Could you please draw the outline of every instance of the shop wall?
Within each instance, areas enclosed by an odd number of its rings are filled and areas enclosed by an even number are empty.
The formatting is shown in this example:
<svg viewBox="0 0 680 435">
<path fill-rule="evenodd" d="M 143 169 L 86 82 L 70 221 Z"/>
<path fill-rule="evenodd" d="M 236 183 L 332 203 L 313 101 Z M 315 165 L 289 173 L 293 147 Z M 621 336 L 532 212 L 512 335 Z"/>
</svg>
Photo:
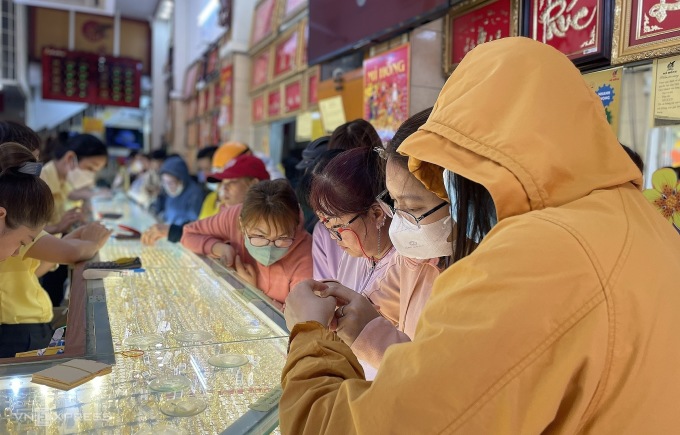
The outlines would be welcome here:
<svg viewBox="0 0 680 435">
<path fill-rule="evenodd" d="M 433 106 L 445 82 L 442 71 L 443 19 L 438 19 L 416 29 L 410 34 L 411 54 L 410 99 L 409 104 L 410 116 L 429 107 Z"/>
<path fill-rule="evenodd" d="M 647 142 L 651 119 L 651 104 L 650 100 L 652 81 L 652 68 L 650 64 L 637 67 L 624 69 L 622 86 L 621 119 L 618 135 L 620 142 L 632 148 L 646 160 Z"/>
<path fill-rule="evenodd" d="M 228 139 L 247 143 L 250 139 L 251 119 L 251 103 L 249 95 L 250 73 L 250 60 L 247 54 L 243 53 L 235 53 L 232 57 L 234 68 L 234 78 L 233 125 Z"/>
<path fill-rule="evenodd" d="M 152 60 L 154 67 L 152 70 L 152 104 L 151 149 L 157 149 L 161 147 L 162 137 L 165 130 L 165 125 L 167 117 L 167 95 L 165 75 L 163 67 L 167 61 L 168 49 L 168 42 L 170 38 L 171 27 L 169 22 L 155 20 L 152 24 Z"/>
</svg>

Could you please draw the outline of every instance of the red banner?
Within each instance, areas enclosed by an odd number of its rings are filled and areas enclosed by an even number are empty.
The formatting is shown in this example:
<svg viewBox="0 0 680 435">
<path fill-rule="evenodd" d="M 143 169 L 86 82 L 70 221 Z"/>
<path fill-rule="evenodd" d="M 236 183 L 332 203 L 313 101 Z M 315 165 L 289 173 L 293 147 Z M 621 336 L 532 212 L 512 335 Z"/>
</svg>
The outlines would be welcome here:
<svg viewBox="0 0 680 435">
<path fill-rule="evenodd" d="M 265 104 L 264 95 L 262 94 L 252 99 L 252 122 L 262 122 L 265 118 Z"/>
<path fill-rule="evenodd" d="M 390 140 L 397 128 L 408 118 L 409 112 L 409 45 L 405 44 L 386 53 L 364 60 L 364 118 L 372 123 L 383 141 Z"/>
<path fill-rule="evenodd" d="M 669 39 L 680 36 L 680 2 L 668 0 L 666 1 L 658 0 L 631 0 L 631 20 L 630 39 L 629 43 L 631 47 L 646 43 Z"/>
<path fill-rule="evenodd" d="M 276 45 L 274 51 L 274 57 L 275 61 L 274 68 L 274 76 L 275 78 L 286 74 L 295 71 L 296 67 L 296 61 L 298 49 L 298 41 L 299 31 L 295 31 L 290 34 L 290 36 Z"/>
<path fill-rule="evenodd" d="M 268 81 L 269 60 L 271 51 L 267 50 L 261 54 L 254 59 L 253 64 L 253 70 L 251 82 L 251 88 L 257 88 L 267 83 Z"/>
<path fill-rule="evenodd" d="M 276 117 L 280 115 L 281 109 L 281 91 L 277 88 L 275 90 L 271 90 L 267 95 L 268 110 L 267 112 L 269 117 Z"/>
<path fill-rule="evenodd" d="M 511 18 L 512 10 L 511 0 L 496 0 L 482 7 L 453 17 L 452 21 L 451 59 L 452 64 L 458 64 L 470 50 L 483 43 L 511 36 L 513 23 Z"/>
<path fill-rule="evenodd" d="M 308 105 L 312 106 L 318 104 L 318 71 L 308 76 L 307 81 L 308 79 L 307 88 L 308 89 L 307 96 L 307 101 Z"/>
<path fill-rule="evenodd" d="M 284 86 L 284 113 L 289 113 L 294 112 L 301 109 L 302 105 L 302 98 L 301 94 L 302 88 L 301 82 L 299 79 Z"/>
<path fill-rule="evenodd" d="M 276 0 L 262 0 L 257 6 L 254 13 L 251 46 L 255 45 L 272 33 L 275 7 L 277 3 Z"/>
<path fill-rule="evenodd" d="M 601 32 L 603 5 L 604 0 L 532 0 L 531 7 L 531 37 L 539 41 L 552 46 L 573 59 L 596 52 L 601 49 L 602 43 L 600 36 Z"/>
<path fill-rule="evenodd" d="M 218 121 L 219 126 L 223 128 L 227 128 L 233 125 L 233 65 L 227 65 L 222 68 L 220 76 L 219 89 L 221 89 L 221 94 L 220 113 Z"/>
</svg>

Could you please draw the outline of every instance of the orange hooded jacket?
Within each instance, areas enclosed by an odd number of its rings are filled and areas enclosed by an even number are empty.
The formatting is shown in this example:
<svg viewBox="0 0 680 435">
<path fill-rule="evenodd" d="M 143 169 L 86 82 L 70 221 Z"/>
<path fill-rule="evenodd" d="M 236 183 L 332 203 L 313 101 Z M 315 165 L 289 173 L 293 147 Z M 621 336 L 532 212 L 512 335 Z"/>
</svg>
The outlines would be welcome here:
<svg viewBox="0 0 680 435">
<path fill-rule="evenodd" d="M 290 352 L 282 377 L 284 391 L 280 404 L 281 433 L 527 434 L 548 433 L 649 434 L 677 433 L 680 427 L 680 289 L 676 272 L 680 269 L 680 237 L 638 191 L 641 175 L 622 149 L 606 121 L 601 103 L 568 59 L 551 47 L 523 38 L 510 38 L 481 45 L 466 57 L 444 86 L 428 122 L 401 145 L 400 151 L 410 156 L 410 170 L 431 189 L 444 197 L 441 166 L 487 187 L 494 200 L 499 221 L 472 254 L 448 268 L 435 282 L 431 296 L 422 313 L 413 341 L 388 348 L 374 382 L 365 382 L 355 358 L 347 346 L 316 322 L 298 323 L 291 333 Z"/>
</svg>

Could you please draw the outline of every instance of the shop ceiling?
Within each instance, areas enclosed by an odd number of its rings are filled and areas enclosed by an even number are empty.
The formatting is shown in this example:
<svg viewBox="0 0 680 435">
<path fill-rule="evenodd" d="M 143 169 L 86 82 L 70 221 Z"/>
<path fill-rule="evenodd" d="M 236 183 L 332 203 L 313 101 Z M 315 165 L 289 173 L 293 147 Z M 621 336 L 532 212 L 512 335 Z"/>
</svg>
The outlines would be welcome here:
<svg viewBox="0 0 680 435">
<path fill-rule="evenodd" d="M 157 7 L 159 0 L 13 0 L 17 3 L 29 5 L 56 9 L 71 10 L 112 15 L 115 11 L 119 11 L 121 16 L 146 21 L 151 20 Z"/>
</svg>

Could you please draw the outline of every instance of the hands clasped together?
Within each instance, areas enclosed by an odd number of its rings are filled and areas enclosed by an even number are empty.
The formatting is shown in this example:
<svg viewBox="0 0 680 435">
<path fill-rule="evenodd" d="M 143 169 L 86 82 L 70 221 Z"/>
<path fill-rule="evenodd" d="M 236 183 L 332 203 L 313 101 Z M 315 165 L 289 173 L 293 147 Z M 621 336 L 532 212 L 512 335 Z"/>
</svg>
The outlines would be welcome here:
<svg viewBox="0 0 680 435">
<path fill-rule="evenodd" d="M 320 282 L 312 280 L 302 281 L 292 289 L 286 300 L 285 316 L 287 325 L 290 331 L 298 323 L 310 321 L 315 321 L 335 331 L 344 342 L 350 346 L 369 322 L 380 316 L 379 307 L 374 306 L 367 298 L 335 281 Z"/>
</svg>

